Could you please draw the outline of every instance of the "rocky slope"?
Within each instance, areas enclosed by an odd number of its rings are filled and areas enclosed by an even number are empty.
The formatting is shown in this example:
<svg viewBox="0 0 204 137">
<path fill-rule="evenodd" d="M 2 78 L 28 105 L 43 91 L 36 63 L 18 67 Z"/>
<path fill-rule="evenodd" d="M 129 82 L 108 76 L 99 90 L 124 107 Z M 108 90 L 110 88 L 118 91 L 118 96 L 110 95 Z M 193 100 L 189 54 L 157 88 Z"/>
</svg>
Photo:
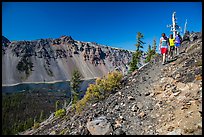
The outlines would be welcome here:
<svg viewBox="0 0 204 137">
<path fill-rule="evenodd" d="M 7 45 L 11 43 L 10 42 L 6 37 L 2 36 L 2 45 L 5 46 L 9 46 Z"/>
<path fill-rule="evenodd" d="M 49 82 L 70 80 L 74 69 L 79 70 L 82 75 L 83 79 L 93 79 L 97 77 L 100 77 L 117 68 L 125 73 L 127 72 L 127 65 L 131 59 L 131 52 L 126 50 L 113 48 L 106 46 L 100 45 L 96 43 L 90 42 L 85 42 L 77 41 L 71 38 L 71 36 L 63 36 L 59 38 L 55 39 L 43 39 L 31 41 L 14 41 L 10 42 L 9 40 L 2 36 L 2 86 L 8 86 L 14 84 L 26 82 L 34 83 L 35 82 Z"/>
<path fill-rule="evenodd" d="M 121 87 L 112 93 L 109 97 L 102 101 L 93 104 L 89 104 L 82 113 L 78 114 L 73 111 L 69 108 L 67 108 L 66 117 L 58 118 L 51 115 L 49 119 L 41 123 L 39 128 L 35 129 L 31 129 L 19 134 L 30 135 L 51 135 L 55 134 L 74 135 L 109 135 L 150 135 L 154 134 L 165 135 L 201 135 L 202 133 L 202 35 L 200 32 L 198 37 L 192 41 L 186 41 L 182 43 L 181 54 L 173 60 L 169 60 L 169 64 L 163 65 L 161 63 L 161 57 L 154 60 L 137 71 L 124 77 L 121 83 Z"/>
</svg>

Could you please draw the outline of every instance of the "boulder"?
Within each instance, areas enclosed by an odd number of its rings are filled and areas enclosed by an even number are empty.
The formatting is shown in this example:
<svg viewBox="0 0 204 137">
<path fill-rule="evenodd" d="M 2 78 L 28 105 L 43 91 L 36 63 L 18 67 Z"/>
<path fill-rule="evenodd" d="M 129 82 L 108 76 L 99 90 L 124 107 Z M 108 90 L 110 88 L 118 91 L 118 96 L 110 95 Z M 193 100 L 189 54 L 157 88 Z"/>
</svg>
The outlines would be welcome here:
<svg viewBox="0 0 204 137">
<path fill-rule="evenodd" d="M 187 84 L 180 82 L 179 81 L 176 85 L 178 90 L 185 91 L 189 90 L 189 86 Z"/>
<path fill-rule="evenodd" d="M 134 104 L 131 109 L 131 111 L 136 112 L 137 112 L 138 108 L 136 104 Z"/>
<path fill-rule="evenodd" d="M 57 132 L 53 131 L 48 135 L 56 135 L 56 133 Z"/>
<path fill-rule="evenodd" d="M 137 107 L 140 109 L 142 109 L 144 105 L 143 104 L 142 102 L 137 102 Z"/>
<path fill-rule="evenodd" d="M 131 96 L 128 96 L 128 100 L 135 100 L 135 98 Z"/>
<path fill-rule="evenodd" d="M 132 76 L 134 76 L 137 72 L 137 70 L 136 70 L 132 72 Z"/>
<path fill-rule="evenodd" d="M 140 112 L 138 116 L 140 118 L 142 118 L 147 115 L 144 113 L 144 111 L 143 111 L 141 112 Z"/>
<path fill-rule="evenodd" d="M 126 135 L 124 131 L 120 128 L 118 128 L 114 131 L 115 133 L 115 135 Z"/>
<path fill-rule="evenodd" d="M 181 135 L 181 129 L 176 129 L 172 131 L 168 133 L 166 134 L 168 135 Z"/>
<path fill-rule="evenodd" d="M 166 83 L 170 83 L 170 84 L 175 80 L 171 77 L 163 77 L 160 81 L 161 84 Z"/>
<path fill-rule="evenodd" d="M 112 128 L 110 122 L 109 123 L 105 116 L 100 116 L 102 117 L 99 117 L 95 119 L 92 121 L 87 122 L 87 125 L 86 126 L 88 130 L 91 134 L 92 135 L 105 135 L 109 134 L 112 130 Z"/>
<path fill-rule="evenodd" d="M 190 82 L 190 83 L 187 84 L 190 88 L 191 91 L 196 93 L 196 92 L 200 90 L 199 85 L 195 83 Z"/>
</svg>

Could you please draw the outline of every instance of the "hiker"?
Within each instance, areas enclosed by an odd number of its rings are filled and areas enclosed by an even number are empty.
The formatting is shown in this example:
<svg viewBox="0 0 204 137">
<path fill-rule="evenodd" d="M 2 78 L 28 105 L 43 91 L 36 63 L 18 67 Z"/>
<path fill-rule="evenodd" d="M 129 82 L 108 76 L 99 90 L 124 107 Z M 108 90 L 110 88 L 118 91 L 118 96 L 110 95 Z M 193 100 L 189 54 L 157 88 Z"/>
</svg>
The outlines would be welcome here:
<svg viewBox="0 0 204 137">
<path fill-rule="evenodd" d="M 169 43 L 169 51 L 170 59 L 173 59 L 173 55 L 175 48 L 175 38 L 173 38 L 173 34 L 170 34 Z"/>
<path fill-rule="evenodd" d="M 181 40 L 182 40 L 180 35 L 179 32 L 177 32 L 175 38 L 175 53 L 178 57 L 179 54 L 179 50 L 181 42 Z"/>
<path fill-rule="evenodd" d="M 162 33 L 162 37 L 160 39 L 160 44 L 159 45 L 162 56 L 162 65 L 164 65 L 166 63 L 167 59 L 168 45 L 168 40 L 165 34 L 166 33 Z"/>
</svg>

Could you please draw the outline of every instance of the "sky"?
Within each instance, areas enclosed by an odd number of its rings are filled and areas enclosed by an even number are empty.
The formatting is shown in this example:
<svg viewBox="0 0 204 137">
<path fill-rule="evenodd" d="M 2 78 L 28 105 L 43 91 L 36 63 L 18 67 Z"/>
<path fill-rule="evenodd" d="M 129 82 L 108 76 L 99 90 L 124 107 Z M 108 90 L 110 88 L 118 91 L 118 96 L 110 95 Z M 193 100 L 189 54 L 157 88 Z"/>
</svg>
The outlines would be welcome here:
<svg viewBox="0 0 204 137">
<path fill-rule="evenodd" d="M 87 42 L 95 42 L 99 44 L 130 50 L 135 50 L 136 38 L 137 33 L 140 32 L 144 35 L 143 41 L 147 44 L 144 45 L 143 51 L 146 51 L 148 46 L 153 44 L 153 39 L 155 38 L 157 42 L 157 48 L 162 33 L 164 32 L 168 37 L 171 33 L 170 28 L 167 28 L 167 25 L 172 24 L 172 14 L 175 10 L 178 24 L 183 30 L 186 19 L 187 19 L 187 30 L 190 31 L 198 32 L 202 31 L 202 2 L 2 2 L 2 35 L 6 37 L 11 41 L 22 40 L 35 40 L 43 38 L 58 38 L 64 35 L 70 36 L 75 40 Z"/>
</svg>

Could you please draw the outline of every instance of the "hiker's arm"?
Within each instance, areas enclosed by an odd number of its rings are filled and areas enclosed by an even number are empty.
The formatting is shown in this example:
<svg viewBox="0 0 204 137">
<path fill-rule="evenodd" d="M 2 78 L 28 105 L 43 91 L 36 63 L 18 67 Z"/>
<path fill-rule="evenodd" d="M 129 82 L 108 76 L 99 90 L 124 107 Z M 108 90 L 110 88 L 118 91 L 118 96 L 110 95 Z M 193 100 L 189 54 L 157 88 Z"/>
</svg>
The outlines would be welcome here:
<svg viewBox="0 0 204 137">
<path fill-rule="evenodd" d="M 160 38 L 159 49 L 160 51 L 161 48 L 162 40 Z"/>
<path fill-rule="evenodd" d="M 170 46 L 170 42 L 168 38 L 168 46 Z"/>
</svg>

